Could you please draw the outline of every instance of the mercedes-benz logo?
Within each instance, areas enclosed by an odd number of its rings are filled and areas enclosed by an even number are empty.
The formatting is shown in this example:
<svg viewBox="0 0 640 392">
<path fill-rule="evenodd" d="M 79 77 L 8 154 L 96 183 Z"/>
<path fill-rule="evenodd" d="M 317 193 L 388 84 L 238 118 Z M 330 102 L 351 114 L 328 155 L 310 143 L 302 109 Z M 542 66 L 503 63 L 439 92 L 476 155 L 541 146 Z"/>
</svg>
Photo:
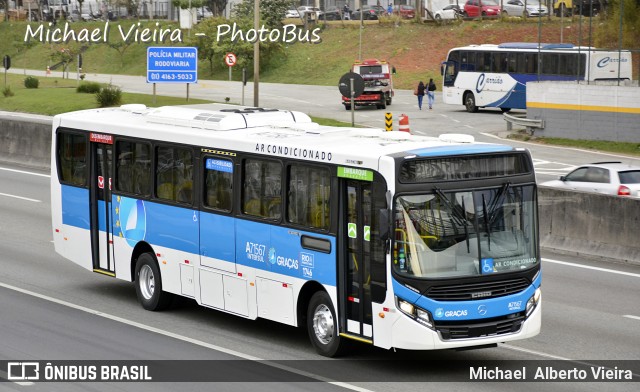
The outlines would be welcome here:
<svg viewBox="0 0 640 392">
<path fill-rule="evenodd" d="M 477 309 L 479 314 L 481 315 L 485 315 L 487 313 L 487 309 L 486 305 L 479 305 Z"/>
</svg>

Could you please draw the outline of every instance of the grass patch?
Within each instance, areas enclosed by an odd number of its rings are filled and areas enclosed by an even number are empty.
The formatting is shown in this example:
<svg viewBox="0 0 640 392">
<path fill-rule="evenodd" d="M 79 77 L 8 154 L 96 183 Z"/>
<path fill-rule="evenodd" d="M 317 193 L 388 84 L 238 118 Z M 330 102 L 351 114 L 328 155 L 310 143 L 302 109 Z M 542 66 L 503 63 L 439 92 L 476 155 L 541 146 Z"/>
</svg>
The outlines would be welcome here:
<svg viewBox="0 0 640 392">
<path fill-rule="evenodd" d="M 7 97 L 0 96 L 0 110 L 50 115 L 79 110 L 91 109 L 99 107 L 95 94 L 84 94 L 76 92 L 77 82 L 74 80 L 54 78 L 40 78 L 40 85 L 38 89 L 26 89 L 23 82 L 26 76 L 12 74 L 7 74 L 7 84 L 15 95 Z M 144 104 L 151 107 L 193 104 L 211 103 L 210 101 L 195 99 L 190 99 L 187 103 L 186 98 L 161 96 L 156 96 L 155 104 L 152 95 L 129 93 L 122 93 L 122 104 L 128 104 L 135 103 Z"/>
<path fill-rule="evenodd" d="M 345 127 L 351 127 L 351 123 L 349 122 L 345 122 L 332 119 L 310 116 L 311 120 L 314 122 L 324 126 Z"/>
</svg>

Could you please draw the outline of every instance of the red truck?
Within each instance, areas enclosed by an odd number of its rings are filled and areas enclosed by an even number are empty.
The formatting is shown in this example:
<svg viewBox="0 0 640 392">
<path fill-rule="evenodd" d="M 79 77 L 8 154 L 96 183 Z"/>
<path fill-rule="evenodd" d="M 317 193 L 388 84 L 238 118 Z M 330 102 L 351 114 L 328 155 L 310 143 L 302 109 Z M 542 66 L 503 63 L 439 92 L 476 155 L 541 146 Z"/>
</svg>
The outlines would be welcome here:
<svg viewBox="0 0 640 392">
<path fill-rule="evenodd" d="M 351 71 L 362 76 L 365 86 L 363 94 L 354 99 L 354 106 L 370 106 L 374 105 L 379 109 L 384 109 L 392 103 L 392 98 L 394 94 L 392 76 L 395 72 L 395 68 L 391 66 L 388 62 L 375 59 L 369 59 L 362 61 L 357 61 L 351 66 Z M 351 105 L 350 98 L 343 96 L 342 102 L 346 110 L 351 110 Z"/>
</svg>

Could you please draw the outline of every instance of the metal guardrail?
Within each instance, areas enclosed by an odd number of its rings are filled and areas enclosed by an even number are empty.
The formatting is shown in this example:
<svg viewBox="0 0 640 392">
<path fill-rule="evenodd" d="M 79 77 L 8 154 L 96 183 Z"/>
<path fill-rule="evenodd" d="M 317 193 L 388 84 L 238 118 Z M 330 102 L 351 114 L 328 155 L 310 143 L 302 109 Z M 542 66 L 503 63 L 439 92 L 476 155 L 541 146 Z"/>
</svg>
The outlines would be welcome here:
<svg viewBox="0 0 640 392">
<path fill-rule="evenodd" d="M 507 114 L 509 113 L 505 113 L 504 112 L 503 117 L 507 124 L 507 130 L 510 131 L 512 130 L 514 125 L 525 127 L 527 131 L 533 134 L 536 129 L 544 129 L 545 124 L 543 119 L 529 119 L 525 117 Z"/>
</svg>

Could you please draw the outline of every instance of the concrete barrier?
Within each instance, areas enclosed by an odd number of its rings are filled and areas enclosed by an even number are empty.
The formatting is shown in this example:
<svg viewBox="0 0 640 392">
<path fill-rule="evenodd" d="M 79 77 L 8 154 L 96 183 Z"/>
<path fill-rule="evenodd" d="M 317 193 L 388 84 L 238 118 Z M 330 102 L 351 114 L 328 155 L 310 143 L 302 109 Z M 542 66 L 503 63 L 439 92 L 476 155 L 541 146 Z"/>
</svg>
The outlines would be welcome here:
<svg viewBox="0 0 640 392">
<path fill-rule="evenodd" d="M 542 186 L 538 189 L 541 247 L 563 253 L 582 255 L 609 260 L 622 261 L 640 265 L 640 199 L 575 191 L 561 190 Z"/>
<path fill-rule="evenodd" d="M 36 115 L 29 115 L 20 113 L 0 112 L 0 161 L 18 165 L 31 167 L 41 169 L 48 169 L 50 165 L 51 129 L 52 117 Z"/>
<path fill-rule="evenodd" d="M 610 260 L 623 261 L 640 265 L 640 199 L 636 199 L 574 191 L 567 191 L 546 187 L 538 187 L 541 247 L 562 253 L 582 255 Z M 52 117 L 0 112 L 0 161 L 41 169 L 49 169 Z"/>
</svg>

